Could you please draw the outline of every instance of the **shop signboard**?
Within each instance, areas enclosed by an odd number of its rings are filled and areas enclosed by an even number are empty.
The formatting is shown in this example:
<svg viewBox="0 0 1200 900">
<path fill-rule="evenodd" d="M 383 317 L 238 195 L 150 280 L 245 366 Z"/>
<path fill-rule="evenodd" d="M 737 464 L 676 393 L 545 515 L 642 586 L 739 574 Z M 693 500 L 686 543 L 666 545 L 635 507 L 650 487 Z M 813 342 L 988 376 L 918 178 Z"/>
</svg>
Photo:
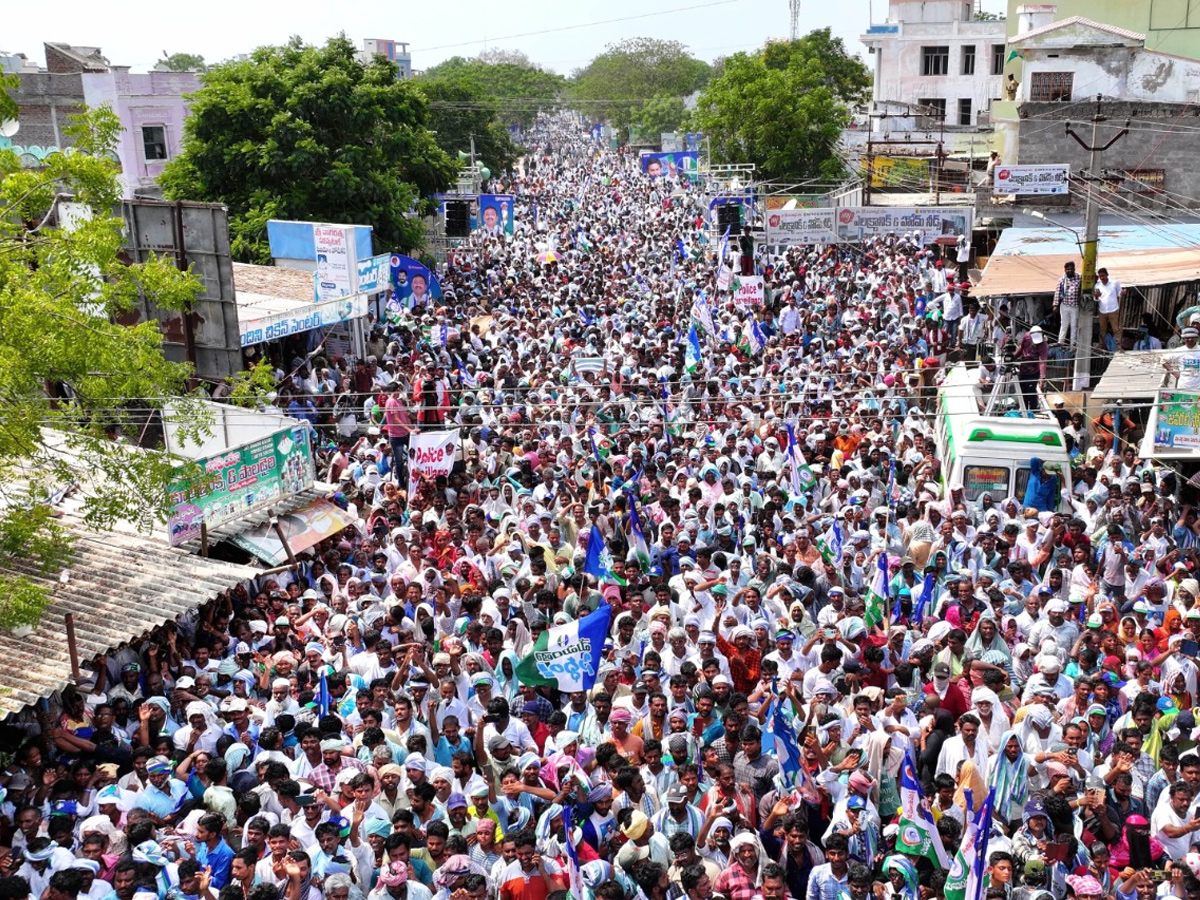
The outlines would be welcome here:
<svg viewBox="0 0 1200 900">
<path fill-rule="evenodd" d="M 214 456 L 203 458 L 188 466 L 177 470 L 177 478 L 168 485 L 171 507 L 168 517 L 169 544 L 175 546 L 199 537 L 202 523 L 211 530 L 264 506 L 288 498 L 310 487 L 315 477 L 314 463 L 308 431 L 304 426 L 280 431 Z"/>
<path fill-rule="evenodd" d="M 1018 165 L 1016 166 L 996 166 L 993 172 L 994 182 L 993 190 L 994 194 L 1019 195 L 1065 195 L 1069 193 L 1070 165 Z"/>
<path fill-rule="evenodd" d="M 829 243 L 836 241 L 835 220 L 836 209 L 830 208 L 797 208 L 771 210 L 767 212 L 765 225 L 766 243 L 776 245 L 814 244 Z"/>
<path fill-rule="evenodd" d="M 365 293 L 352 295 L 300 307 L 296 309 L 239 322 L 240 344 L 243 348 L 264 342 L 281 339 L 290 335 L 304 332 L 365 316 L 368 312 L 368 299 Z"/>
</svg>

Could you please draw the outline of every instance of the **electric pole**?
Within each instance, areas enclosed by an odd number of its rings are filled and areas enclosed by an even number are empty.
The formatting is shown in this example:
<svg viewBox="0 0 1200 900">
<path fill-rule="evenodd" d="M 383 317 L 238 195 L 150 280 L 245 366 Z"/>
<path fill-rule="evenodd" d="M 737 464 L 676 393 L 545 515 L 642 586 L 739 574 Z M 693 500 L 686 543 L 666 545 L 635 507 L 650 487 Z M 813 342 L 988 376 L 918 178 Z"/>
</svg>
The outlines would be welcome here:
<svg viewBox="0 0 1200 900">
<path fill-rule="evenodd" d="M 1095 192 L 1100 179 L 1100 155 L 1129 133 L 1129 120 L 1123 129 L 1102 146 L 1097 143 L 1100 124 L 1107 120 L 1101 111 L 1102 95 L 1097 94 L 1096 110 L 1091 120 L 1092 124 L 1091 142 L 1087 143 L 1073 130 L 1070 122 L 1066 122 L 1066 132 L 1090 155 L 1087 187 L 1083 269 L 1081 280 L 1081 292 L 1090 292 L 1094 288 L 1096 277 L 1099 207 L 1095 199 Z"/>
</svg>

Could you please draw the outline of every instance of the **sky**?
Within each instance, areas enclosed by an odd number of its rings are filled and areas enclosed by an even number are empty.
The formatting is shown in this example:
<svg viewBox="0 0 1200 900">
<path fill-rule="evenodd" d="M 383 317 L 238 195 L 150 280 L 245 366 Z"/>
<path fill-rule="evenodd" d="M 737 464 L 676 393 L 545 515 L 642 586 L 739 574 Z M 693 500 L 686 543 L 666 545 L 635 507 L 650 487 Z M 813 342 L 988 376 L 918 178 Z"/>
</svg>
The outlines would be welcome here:
<svg viewBox="0 0 1200 900">
<path fill-rule="evenodd" d="M 0 50 L 22 53 L 44 66 L 43 40 L 100 47 L 110 62 L 145 72 L 166 52 L 196 52 L 212 63 L 269 44 L 279 44 L 296 34 L 313 44 L 344 31 L 358 46 L 365 37 L 408 41 L 415 69 L 426 69 L 453 55 L 472 56 L 487 48 L 519 49 L 541 65 L 566 75 L 585 65 L 609 43 L 640 36 L 677 40 L 688 46 L 694 56 L 707 60 L 757 48 L 769 39 L 788 36 L 789 0 L 618 0 L 571 2 L 560 0 L 454 0 L 450 2 L 385 2 L 381 0 L 298 0 L 285 4 L 248 0 L 208 0 L 183 15 L 165 13 L 160 2 L 124 0 L 119 16 L 94 0 L 58 0 L 53 16 L 8 16 Z M 871 21 L 885 20 L 888 0 L 802 0 L 800 32 L 828 26 L 866 61 L 866 52 L 858 40 Z M 1004 4 L 988 0 L 988 8 Z"/>
</svg>

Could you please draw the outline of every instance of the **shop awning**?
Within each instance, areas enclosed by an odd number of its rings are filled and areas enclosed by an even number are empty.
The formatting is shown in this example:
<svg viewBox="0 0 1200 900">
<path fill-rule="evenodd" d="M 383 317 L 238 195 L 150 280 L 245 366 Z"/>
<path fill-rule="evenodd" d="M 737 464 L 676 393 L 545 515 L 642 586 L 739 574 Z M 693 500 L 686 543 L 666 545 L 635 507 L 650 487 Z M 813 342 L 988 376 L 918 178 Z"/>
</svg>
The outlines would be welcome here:
<svg viewBox="0 0 1200 900">
<path fill-rule="evenodd" d="M 330 500 L 318 499 L 278 516 L 278 520 L 293 554 L 300 553 L 349 526 L 356 520 Z M 230 542 L 271 566 L 282 565 L 287 562 L 287 553 L 273 526 L 268 521 L 230 537 Z"/>
<path fill-rule="evenodd" d="M 1117 226 L 1101 228 L 1099 234 L 1099 265 L 1107 268 L 1112 278 L 1129 288 L 1200 280 L 1200 225 L 1173 225 L 1167 226 Z M 980 280 L 971 291 L 977 298 L 1013 295 L 1048 294 L 1053 292 L 1067 262 L 1081 264 L 1082 256 L 1072 229 L 1064 227 L 1006 229 L 991 256 Z"/>
<path fill-rule="evenodd" d="M 75 539 L 75 556 L 66 570 L 43 574 L 33 561 L 0 569 L 5 575 L 24 575 L 47 588 L 54 599 L 31 634 L 19 637 L 8 631 L 0 631 L 0 714 L 16 713 L 63 688 L 72 680 L 72 670 L 63 616 L 73 614 L 80 662 L 85 662 L 138 638 L 157 627 L 191 612 L 240 582 L 258 576 L 261 570 L 199 557 L 168 547 L 160 538 L 119 531 L 100 533 L 84 528 L 75 515 L 68 513 L 62 523 Z"/>
<path fill-rule="evenodd" d="M 236 304 L 238 313 L 240 344 L 245 347 L 365 316 L 368 311 L 368 292 L 320 302 L 316 300 L 312 273 L 286 268 L 234 263 L 233 268 Z"/>
<path fill-rule="evenodd" d="M 1107 402 L 1124 401 L 1144 403 L 1147 398 L 1154 397 L 1163 384 L 1166 373 L 1162 363 L 1167 351 L 1131 351 L 1117 354 L 1112 357 L 1105 372 L 1092 393 L 1092 401 L 1097 402 Z"/>
</svg>

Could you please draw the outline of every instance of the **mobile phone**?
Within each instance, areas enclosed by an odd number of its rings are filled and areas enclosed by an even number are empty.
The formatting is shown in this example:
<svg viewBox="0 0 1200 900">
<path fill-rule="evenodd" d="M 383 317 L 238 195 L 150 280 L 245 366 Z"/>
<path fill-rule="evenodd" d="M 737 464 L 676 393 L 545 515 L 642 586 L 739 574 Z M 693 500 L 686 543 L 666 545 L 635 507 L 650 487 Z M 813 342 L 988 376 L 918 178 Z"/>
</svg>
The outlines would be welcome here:
<svg viewBox="0 0 1200 900">
<path fill-rule="evenodd" d="M 1183 639 L 1180 643 L 1180 651 L 1181 655 L 1191 658 L 1195 658 L 1200 652 L 1200 643 L 1193 639 Z"/>
</svg>

